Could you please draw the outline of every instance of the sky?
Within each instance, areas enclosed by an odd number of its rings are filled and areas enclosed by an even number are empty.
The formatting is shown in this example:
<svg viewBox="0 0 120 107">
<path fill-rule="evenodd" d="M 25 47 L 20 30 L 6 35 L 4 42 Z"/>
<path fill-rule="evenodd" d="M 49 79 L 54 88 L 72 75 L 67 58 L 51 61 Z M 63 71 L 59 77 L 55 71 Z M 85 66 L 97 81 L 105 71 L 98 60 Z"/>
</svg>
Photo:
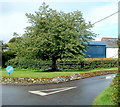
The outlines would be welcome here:
<svg viewBox="0 0 120 107">
<path fill-rule="evenodd" d="M 81 11 L 86 22 L 89 22 L 94 23 L 100 20 L 105 17 L 110 15 L 113 13 L 118 11 L 118 1 L 120 0 L 0 0 L 0 40 L 2 40 L 7 43 L 12 37 L 13 39 L 13 33 L 16 32 L 20 35 L 24 34 L 25 28 L 26 27 L 29 25 L 28 20 L 25 15 L 25 13 L 33 13 L 38 10 L 39 6 L 44 2 L 50 6 L 50 8 L 54 9 L 58 11 L 68 12 L 72 12 L 77 10 Z M 107 37 L 116 38 L 118 37 L 118 14 L 116 14 L 100 22 L 95 24 L 93 28 L 90 30 L 92 31 L 97 34 L 98 34 L 95 40 L 99 40 L 103 37 Z"/>
</svg>

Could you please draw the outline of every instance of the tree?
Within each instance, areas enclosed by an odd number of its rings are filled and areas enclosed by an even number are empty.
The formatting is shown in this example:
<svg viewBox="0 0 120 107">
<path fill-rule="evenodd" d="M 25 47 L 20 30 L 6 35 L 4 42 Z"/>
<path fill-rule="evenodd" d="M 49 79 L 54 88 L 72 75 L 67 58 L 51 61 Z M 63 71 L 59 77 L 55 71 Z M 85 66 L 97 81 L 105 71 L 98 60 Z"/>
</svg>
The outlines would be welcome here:
<svg viewBox="0 0 120 107">
<path fill-rule="evenodd" d="M 6 67 L 5 64 L 8 60 L 14 58 L 15 57 L 15 53 L 9 50 L 8 44 L 7 44 L 2 41 L 0 41 L 0 66 L 5 67 Z"/>
<path fill-rule="evenodd" d="M 18 35 L 15 31 L 13 34 L 13 38 L 11 38 L 7 44 L 9 46 L 13 43 L 19 39 L 21 39 L 21 37 L 19 35 L 19 33 Z"/>
<path fill-rule="evenodd" d="M 4 45 L 3 47 L 3 41 L 0 41 L 0 52 L 4 51 L 3 50 Z"/>
<path fill-rule="evenodd" d="M 59 12 L 50 8 L 49 7 L 49 6 L 44 3 L 40 6 L 39 10 L 34 13 L 36 14 L 28 14 L 26 13 L 28 20 L 31 25 L 27 27 L 26 28 L 25 32 L 21 39 L 17 41 L 16 46 L 14 43 L 14 49 L 16 49 L 18 57 L 19 56 L 20 57 L 33 58 L 47 60 L 52 60 L 52 70 L 55 71 L 57 67 L 56 62 L 58 59 L 69 58 L 83 58 L 84 54 L 83 52 L 84 52 L 87 46 L 86 43 L 89 40 L 94 39 L 92 38 L 96 35 L 91 31 L 92 26 L 93 27 L 90 23 L 86 23 L 80 11 L 76 11 L 68 13 L 65 13 L 61 11 Z"/>
<path fill-rule="evenodd" d="M 2 41 L 0 41 L 0 51 L 3 52 L 4 50 L 4 49 L 8 48 L 8 44 L 7 44 Z"/>
<path fill-rule="evenodd" d="M 15 56 L 16 56 L 14 52 L 10 50 L 3 52 L 2 53 L 2 67 L 6 67 L 6 65 L 5 65 L 8 60 L 15 58 Z"/>
</svg>

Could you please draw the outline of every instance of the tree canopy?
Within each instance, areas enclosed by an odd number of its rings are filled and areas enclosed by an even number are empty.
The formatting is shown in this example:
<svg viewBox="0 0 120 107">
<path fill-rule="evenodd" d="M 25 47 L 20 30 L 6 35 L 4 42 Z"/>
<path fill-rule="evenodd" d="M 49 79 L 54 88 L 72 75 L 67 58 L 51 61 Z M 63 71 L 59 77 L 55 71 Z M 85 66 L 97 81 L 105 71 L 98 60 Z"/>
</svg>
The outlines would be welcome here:
<svg viewBox="0 0 120 107">
<path fill-rule="evenodd" d="M 87 42 L 95 37 L 95 35 L 91 30 L 92 26 L 93 27 L 91 23 L 86 23 L 81 12 L 80 11 L 76 11 L 67 13 L 61 11 L 59 12 L 50 8 L 49 7 L 49 6 L 44 3 L 43 3 L 38 10 L 33 14 L 29 13 L 26 13 L 26 15 L 28 19 L 28 21 L 31 25 L 26 27 L 26 29 L 24 35 L 14 43 L 14 47 L 13 49 L 17 52 L 17 56 L 22 57 L 37 59 L 50 60 L 52 60 L 52 70 L 56 70 L 57 66 L 56 67 L 56 62 L 58 59 L 71 58 L 83 58 L 84 54 L 84 52 L 87 46 L 86 42 Z"/>
</svg>

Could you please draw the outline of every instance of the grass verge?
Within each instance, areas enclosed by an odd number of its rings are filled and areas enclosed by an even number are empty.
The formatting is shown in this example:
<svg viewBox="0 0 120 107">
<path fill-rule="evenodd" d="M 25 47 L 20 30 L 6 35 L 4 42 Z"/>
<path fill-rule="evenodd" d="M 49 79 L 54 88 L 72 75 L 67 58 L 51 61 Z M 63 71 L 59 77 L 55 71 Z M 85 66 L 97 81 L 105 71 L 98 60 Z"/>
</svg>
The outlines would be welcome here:
<svg viewBox="0 0 120 107">
<path fill-rule="evenodd" d="M 5 69 L 2 69 L 0 72 L 2 75 L 2 77 L 16 77 L 20 78 L 18 77 L 29 78 L 50 78 L 60 76 L 64 76 L 76 74 L 81 73 L 91 72 L 98 71 L 98 72 L 104 70 L 109 70 L 107 71 L 112 70 L 116 70 L 119 68 L 102 68 L 91 70 L 68 70 L 53 72 L 43 72 L 43 70 L 37 70 L 25 69 L 21 69 L 15 68 L 13 74 L 12 72 L 10 76 L 8 76 L 8 74 Z"/>
<path fill-rule="evenodd" d="M 115 105 L 115 104 L 112 99 L 111 93 L 113 92 L 112 87 L 112 85 L 111 85 L 108 87 L 99 94 L 95 99 L 93 103 L 93 105 Z"/>
</svg>

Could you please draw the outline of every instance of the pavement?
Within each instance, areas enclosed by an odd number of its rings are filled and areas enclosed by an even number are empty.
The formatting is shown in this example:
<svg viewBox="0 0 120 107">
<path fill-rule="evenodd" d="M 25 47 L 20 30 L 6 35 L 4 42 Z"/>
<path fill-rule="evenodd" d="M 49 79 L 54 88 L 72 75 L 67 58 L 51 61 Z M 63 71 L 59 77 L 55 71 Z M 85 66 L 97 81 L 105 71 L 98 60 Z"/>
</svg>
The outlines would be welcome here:
<svg viewBox="0 0 120 107">
<path fill-rule="evenodd" d="M 2 85 L 2 105 L 92 105 L 92 103 L 96 96 L 103 90 L 110 85 L 110 84 L 115 76 L 115 74 L 111 74 L 109 75 L 105 75 L 94 77 L 83 79 L 72 81 L 68 81 L 70 82 L 56 84 L 40 85 L 22 86 L 6 85 Z"/>
</svg>

